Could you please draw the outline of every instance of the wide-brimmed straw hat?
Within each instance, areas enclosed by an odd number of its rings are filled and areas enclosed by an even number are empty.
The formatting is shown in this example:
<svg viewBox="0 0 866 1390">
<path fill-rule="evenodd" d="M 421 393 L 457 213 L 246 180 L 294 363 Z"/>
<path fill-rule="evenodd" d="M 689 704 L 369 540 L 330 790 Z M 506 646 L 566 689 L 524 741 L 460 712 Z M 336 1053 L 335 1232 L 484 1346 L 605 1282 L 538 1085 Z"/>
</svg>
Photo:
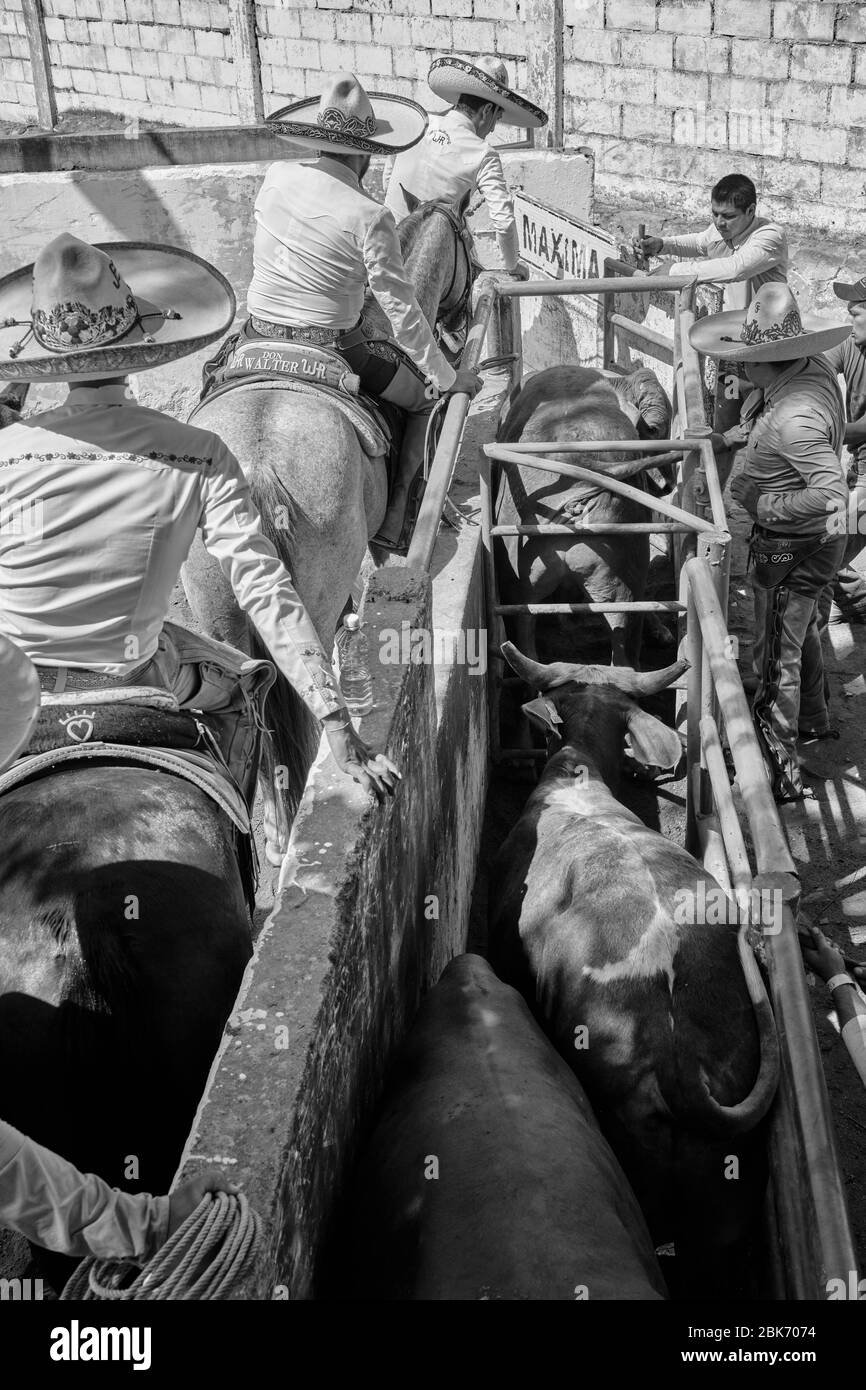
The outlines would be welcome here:
<svg viewBox="0 0 866 1390">
<path fill-rule="evenodd" d="M 293 143 L 334 153 L 364 153 L 388 155 L 410 148 L 423 137 L 429 117 L 420 105 L 408 99 L 392 95 L 366 92 L 354 73 L 337 73 L 319 97 L 297 101 L 280 109 L 266 118 L 266 124 L 280 137 Z"/>
<path fill-rule="evenodd" d="M 509 86 L 507 70 L 501 61 L 485 57 L 473 58 L 454 56 L 447 56 L 435 60 L 431 66 L 427 81 L 434 94 L 454 105 L 462 95 L 478 96 L 492 102 L 502 109 L 504 124 L 525 128 L 538 128 L 547 124 L 548 116 L 544 111 L 520 95 Z"/>
<path fill-rule="evenodd" d="M 88 379 L 139 372 L 181 358 L 222 336 L 232 324 L 236 301 L 230 284 L 212 265 L 188 251 L 144 242 L 86 243 L 65 232 L 50 242 L 31 265 L 0 278 L 0 380 Z"/>
<path fill-rule="evenodd" d="M 834 282 L 833 287 L 836 296 L 848 302 L 861 302 L 866 301 L 866 275 L 853 283 Z"/>
<path fill-rule="evenodd" d="M 767 282 L 755 293 L 747 309 L 720 313 L 698 320 L 689 331 L 689 340 L 699 353 L 732 361 L 780 361 L 815 356 L 837 345 L 851 334 L 850 324 L 832 325 L 814 315 L 801 316 L 795 296 L 784 282 Z"/>
<path fill-rule="evenodd" d="M 39 714 L 41 699 L 40 682 L 35 668 L 26 654 L 10 639 L 0 634 L 0 774 L 4 771 L 26 747 Z"/>
</svg>

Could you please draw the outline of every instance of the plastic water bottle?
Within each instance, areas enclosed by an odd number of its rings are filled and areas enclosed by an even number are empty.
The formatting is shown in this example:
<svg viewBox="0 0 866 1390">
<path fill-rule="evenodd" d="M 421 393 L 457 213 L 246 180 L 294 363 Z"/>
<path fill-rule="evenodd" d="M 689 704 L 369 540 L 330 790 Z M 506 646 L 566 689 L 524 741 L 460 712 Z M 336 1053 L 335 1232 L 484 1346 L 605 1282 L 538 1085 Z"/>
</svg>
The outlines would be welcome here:
<svg viewBox="0 0 866 1390">
<path fill-rule="evenodd" d="M 368 713 L 373 707 L 372 675 L 368 663 L 368 645 L 366 637 L 360 629 L 360 621 L 357 614 L 347 614 L 343 621 L 344 639 L 341 644 L 340 685 L 348 710 L 352 716 L 360 716 Z"/>
</svg>

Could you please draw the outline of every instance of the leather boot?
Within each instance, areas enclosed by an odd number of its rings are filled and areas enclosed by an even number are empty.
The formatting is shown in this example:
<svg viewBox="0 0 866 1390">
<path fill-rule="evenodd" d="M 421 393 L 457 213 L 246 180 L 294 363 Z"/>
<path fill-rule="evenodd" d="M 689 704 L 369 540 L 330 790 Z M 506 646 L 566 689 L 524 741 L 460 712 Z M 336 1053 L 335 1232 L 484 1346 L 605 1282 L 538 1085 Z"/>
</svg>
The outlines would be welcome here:
<svg viewBox="0 0 866 1390">
<path fill-rule="evenodd" d="M 430 411 L 407 413 L 405 430 L 396 475 L 391 484 L 388 508 L 379 531 L 370 543 L 403 554 L 407 550 L 424 487 L 423 470 L 425 441 Z"/>
</svg>

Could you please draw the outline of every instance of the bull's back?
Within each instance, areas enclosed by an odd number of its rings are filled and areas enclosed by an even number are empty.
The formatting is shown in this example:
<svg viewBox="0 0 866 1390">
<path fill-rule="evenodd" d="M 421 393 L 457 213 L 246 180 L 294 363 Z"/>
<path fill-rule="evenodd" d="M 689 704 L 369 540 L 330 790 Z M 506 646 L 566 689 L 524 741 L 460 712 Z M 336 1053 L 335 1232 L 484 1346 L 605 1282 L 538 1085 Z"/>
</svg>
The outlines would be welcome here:
<svg viewBox="0 0 866 1390">
<path fill-rule="evenodd" d="M 479 957 L 463 956 L 452 962 L 424 1002 L 401 1057 L 380 1120 L 361 1167 L 354 1211 L 350 1297 L 370 1299 L 655 1299 L 664 1297 L 664 1287 L 642 1216 L 618 1164 L 596 1124 L 579 1084 L 539 1031 L 522 1000 Z"/>
</svg>

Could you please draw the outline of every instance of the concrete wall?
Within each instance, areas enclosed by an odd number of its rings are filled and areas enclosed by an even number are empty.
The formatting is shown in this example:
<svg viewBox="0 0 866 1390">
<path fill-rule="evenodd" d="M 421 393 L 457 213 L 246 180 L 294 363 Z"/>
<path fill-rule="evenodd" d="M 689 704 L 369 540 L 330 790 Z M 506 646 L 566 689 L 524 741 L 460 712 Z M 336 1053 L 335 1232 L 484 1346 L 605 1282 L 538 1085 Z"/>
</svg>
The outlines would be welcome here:
<svg viewBox="0 0 866 1390">
<path fill-rule="evenodd" d="M 372 653 L 377 709 L 361 723 L 365 737 L 387 747 L 404 772 L 399 794 L 388 807 L 375 808 L 326 761 L 315 765 L 293 831 L 290 863 L 279 904 L 261 935 L 181 1166 L 189 1176 L 204 1162 L 226 1165 L 266 1220 L 267 1248 L 256 1273 L 234 1296 L 250 1299 L 309 1298 L 318 1289 L 342 1193 L 382 1088 L 387 1065 L 410 1024 L 422 991 L 436 980 L 447 961 L 464 948 L 486 791 L 487 767 L 486 681 L 460 656 L 468 633 L 470 657 L 485 647 L 478 516 L 478 449 L 494 431 L 504 384 L 501 377 L 473 403 L 451 497 L 463 519 L 458 533 L 444 527 L 433 558 L 432 578 L 399 568 L 378 571 L 367 588 L 363 610 Z M 403 624 L 432 633 L 435 662 L 395 666 L 380 660 L 388 632 L 400 633 Z"/>
</svg>

